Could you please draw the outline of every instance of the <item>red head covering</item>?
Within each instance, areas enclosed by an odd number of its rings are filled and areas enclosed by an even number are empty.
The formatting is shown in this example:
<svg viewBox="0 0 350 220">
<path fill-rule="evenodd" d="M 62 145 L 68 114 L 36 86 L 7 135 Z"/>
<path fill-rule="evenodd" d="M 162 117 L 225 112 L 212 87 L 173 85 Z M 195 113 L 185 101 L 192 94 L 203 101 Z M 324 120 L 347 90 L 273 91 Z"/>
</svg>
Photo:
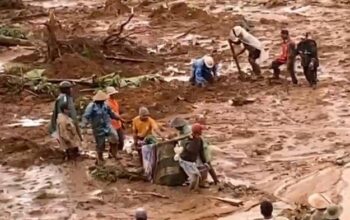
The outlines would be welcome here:
<svg viewBox="0 0 350 220">
<path fill-rule="evenodd" d="M 204 130 L 204 126 L 200 125 L 202 124 L 196 123 L 192 125 L 192 134 L 194 134 L 201 135 L 203 130 Z"/>
</svg>

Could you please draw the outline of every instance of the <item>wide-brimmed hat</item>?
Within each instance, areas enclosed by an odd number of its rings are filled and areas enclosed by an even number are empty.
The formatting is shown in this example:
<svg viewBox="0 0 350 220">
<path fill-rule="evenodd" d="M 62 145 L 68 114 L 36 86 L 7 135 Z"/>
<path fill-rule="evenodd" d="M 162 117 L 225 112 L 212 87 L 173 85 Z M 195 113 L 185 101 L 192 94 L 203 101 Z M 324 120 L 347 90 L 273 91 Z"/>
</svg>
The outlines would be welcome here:
<svg viewBox="0 0 350 220">
<path fill-rule="evenodd" d="M 104 101 L 108 99 L 108 95 L 106 93 L 101 90 L 99 90 L 93 97 L 93 101 Z"/>
<path fill-rule="evenodd" d="M 214 61 L 213 57 L 209 56 L 210 55 L 207 55 L 203 56 L 204 63 L 207 68 L 213 68 L 214 66 Z"/>
<path fill-rule="evenodd" d="M 139 116 L 144 117 L 151 115 L 150 114 L 149 110 L 145 107 L 140 107 L 139 112 Z"/>
<path fill-rule="evenodd" d="M 106 91 L 107 95 L 110 95 L 108 96 L 113 95 L 118 93 L 120 92 L 113 87 L 110 86 L 106 88 Z"/>
<path fill-rule="evenodd" d="M 319 193 L 315 193 L 311 195 L 308 198 L 308 202 L 310 205 L 311 206 L 316 209 L 326 209 L 330 204 L 326 199 L 326 198 Z"/>
<path fill-rule="evenodd" d="M 188 122 L 184 119 L 179 117 L 178 117 L 174 118 L 174 119 L 170 121 L 170 126 L 174 128 L 177 128 L 185 126 L 187 123 Z"/>
<path fill-rule="evenodd" d="M 324 218 L 328 220 L 334 220 L 339 219 L 340 215 L 342 214 L 343 208 L 341 206 L 337 205 L 332 205 L 328 207 L 324 214 Z"/>
<path fill-rule="evenodd" d="M 59 88 L 69 88 L 73 86 L 73 84 L 71 82 L 67 81 L 63 81 L 59 83 Z"/>
</svg>

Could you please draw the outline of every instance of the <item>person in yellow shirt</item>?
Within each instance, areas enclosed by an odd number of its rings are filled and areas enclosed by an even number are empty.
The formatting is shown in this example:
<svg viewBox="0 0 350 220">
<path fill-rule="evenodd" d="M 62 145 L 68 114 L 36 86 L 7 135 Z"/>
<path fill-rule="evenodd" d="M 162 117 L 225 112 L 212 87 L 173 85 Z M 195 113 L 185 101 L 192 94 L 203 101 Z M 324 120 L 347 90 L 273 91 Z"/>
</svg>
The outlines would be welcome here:
<svg viewBox="0 0 350 220">
<path fill-rule="evenodd" d="M 153 134 L 153 132 L 158 136 L 162 137 L 163 136 L 156 121 L 152 118 L 150 117 L 150 113 L 148 109 L 145 107 L 141 107 L 139 110 L 139 116 L 135 117 L 132 121 L 134 145 L 141 159 L 141 165 L 142 163 L 142 153 L 141 149 L 142 145 L 142 141 L 148 136 Z"/>
</svg>

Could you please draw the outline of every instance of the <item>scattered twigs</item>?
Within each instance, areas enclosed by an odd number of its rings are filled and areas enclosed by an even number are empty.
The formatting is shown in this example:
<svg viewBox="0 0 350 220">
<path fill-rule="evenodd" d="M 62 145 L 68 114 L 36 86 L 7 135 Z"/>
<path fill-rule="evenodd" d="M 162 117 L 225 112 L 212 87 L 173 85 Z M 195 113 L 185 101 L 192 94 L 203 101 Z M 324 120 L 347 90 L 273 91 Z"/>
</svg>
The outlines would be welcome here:
<svg viewBox="0 0 350 220">
<path fill-rule="evenodd" d="M 114 33 L 110 35 L 104 39 L 103 44 L 104 45 L 106 45 L 120 38 L 120 36 L 124 30 L 124 28 L 131 20 L 134 16 L 133 12 L 126 21 L 120 25 L 119 30 L 117 33 Z"/>
</svg>

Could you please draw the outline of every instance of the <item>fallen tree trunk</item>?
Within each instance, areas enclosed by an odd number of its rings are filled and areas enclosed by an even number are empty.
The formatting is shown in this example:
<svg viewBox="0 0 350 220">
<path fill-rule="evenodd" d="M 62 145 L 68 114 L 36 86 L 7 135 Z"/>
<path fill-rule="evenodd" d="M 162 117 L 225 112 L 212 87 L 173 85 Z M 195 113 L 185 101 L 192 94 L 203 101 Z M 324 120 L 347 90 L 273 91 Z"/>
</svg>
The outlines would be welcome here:
<svg viewBox="0 0 350 220">
<path fill-rule="evenodd" d="M 165 61 L 158 60 L 142 59 L 136 58 L 132 58 L 120 56 L 105 56 L 105 58 L 109 60 L 113 60 L 129 62 L 139 62 L 158 63 L 162 63 Z"/>
<path fill-rule="evenodd" d="M 3 46 L 33 46 L 33 45 L 30 41 L 22 39 L 9 37 L 1 35 L 0 36 L 0 45 Z"/>
<path fill-rule="evenodd" d="M 18 16 L 11 19 L 11 21 L 16 21 L 27 20 L 35 18 L 44 16 L 48 16 L 48 13 L 46 12 L 41 12 L 39 13 L 33 14 L 21 16 Z"/>
</svg>

